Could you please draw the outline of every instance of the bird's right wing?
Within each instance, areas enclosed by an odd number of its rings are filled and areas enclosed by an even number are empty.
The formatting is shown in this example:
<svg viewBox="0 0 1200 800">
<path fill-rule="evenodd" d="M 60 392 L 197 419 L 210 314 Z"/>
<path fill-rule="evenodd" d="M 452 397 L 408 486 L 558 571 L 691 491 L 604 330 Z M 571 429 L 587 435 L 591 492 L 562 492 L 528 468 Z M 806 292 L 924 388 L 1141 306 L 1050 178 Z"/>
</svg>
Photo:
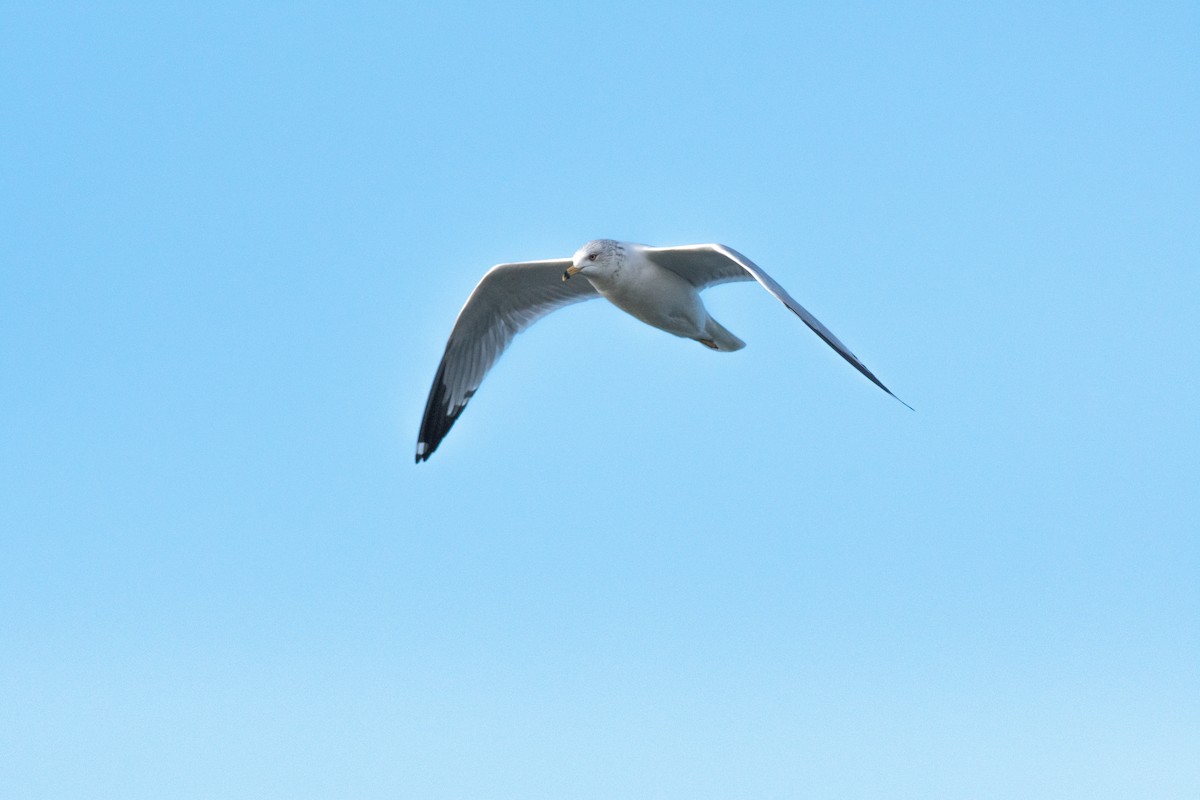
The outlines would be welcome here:
<svg viewBox="0 0 1200 800">
<path fill-rule="evenodd" d="M 560 276 L 571 263 L 569 259 L 548 260 L 499 264 L 485 274 L 458 315 L 433 382 L 420 428 L 416 452 L 417 463 L 429 458 L 461 413 L 489 370 L 516 335 L 547 314 L 563 306 L 600 296 L 588 280 L 563 281 Z"/>
<path fill-rule="evenodd" d="M 698 289 L 727 282 L 755 280 L 797 316 L 828 345 L 871 382 L 911 410 L 913 408 L 899 398 L 879 380 L 845 344 L 799 303 L 777 282 L 760 267 L 732 248 L 719 244 L 697 244 L 680 246 L 645 248 L 644 253 L 653 262 L 676 273 Z"/>
</svg>

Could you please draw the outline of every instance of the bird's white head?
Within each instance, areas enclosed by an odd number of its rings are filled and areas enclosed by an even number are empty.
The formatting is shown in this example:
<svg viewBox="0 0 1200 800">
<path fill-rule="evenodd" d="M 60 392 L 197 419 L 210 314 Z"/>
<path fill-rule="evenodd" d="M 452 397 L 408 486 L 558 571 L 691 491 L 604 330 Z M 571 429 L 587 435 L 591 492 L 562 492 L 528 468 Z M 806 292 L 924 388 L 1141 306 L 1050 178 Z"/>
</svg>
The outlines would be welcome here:
<svg viewBox="0 0 1200 800">
<path fill-rule="evenodd" d="M 621 242 L 609 239 L 591 240 L 577 250 L 572 257 L 572 263 L 563 274 L 564 281 L 577 274 L 581 273 L 590 278 L 610 278 L 618 272 L 624 262 L 625 249 Z"/>
</svg>

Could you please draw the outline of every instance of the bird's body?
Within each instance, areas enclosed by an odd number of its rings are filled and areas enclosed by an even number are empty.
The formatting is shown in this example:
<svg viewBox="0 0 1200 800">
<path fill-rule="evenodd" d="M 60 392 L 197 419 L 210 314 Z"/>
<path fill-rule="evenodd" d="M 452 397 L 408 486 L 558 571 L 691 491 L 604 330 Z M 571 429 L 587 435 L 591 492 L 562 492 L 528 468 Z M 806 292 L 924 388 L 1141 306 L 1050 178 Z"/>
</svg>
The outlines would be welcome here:
<svg viewBox="0 0 1200 800">
<path fill-rule="evenodd" d="M 602 297 L 641 321 L 672 334 L 695 340 L 715 351 L 735 351 L 745 344 L 713 319 L 701 301 L 700 290 L 723 282 L 756 280 L 807 324 L 817 335 L 878 387 L 892 394 L 844 344 L 761 269 L 733 249 L 718 244 L 654 247 L 605 239 L 587 242 L 572 258 L 502 264 L 493 267 L 480 282 L 459 314 L 434 380 L 423 417 L 416 453 L 417 463 L 430 457 L 482 382 L 484 376 L 515 335 L 547 313 L 570 303 Z"/>
<path fill-rule="evenodd" d="M 599 272 L 587 278 L 599 294 L 621 309 L 647 324 L 678 336 L 708 343 L 710 348 L 728 351 L 739 349 L 745 345 L 711 318 L 695 286 L 674 272 L 653 262 L 645 253 L 649 248 L 635 244 L 620 244 L 618 253 L 619 265 L 612 273 Z M 720 336 L 720 343 L 714 343 L 714 334 Z"/>
</svg>

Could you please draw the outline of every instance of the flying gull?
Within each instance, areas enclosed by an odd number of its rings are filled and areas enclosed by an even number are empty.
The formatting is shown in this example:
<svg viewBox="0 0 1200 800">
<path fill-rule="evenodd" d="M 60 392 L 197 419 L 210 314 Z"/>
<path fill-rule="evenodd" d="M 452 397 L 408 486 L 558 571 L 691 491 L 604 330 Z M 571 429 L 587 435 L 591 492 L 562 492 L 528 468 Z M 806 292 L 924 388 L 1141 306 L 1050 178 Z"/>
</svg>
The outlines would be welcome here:
<svg viewBox="0 0 1200 800">
<path fill-rule="evenodd" d="M 746 344 L 710 316 L 698 293 L 707 287 L 727 282 L 755 280 L 793 312 L 826 343 L 875 385 L 899 401 L 892 392 L 827 328 L 796 301 L 762 269 L 733 249 L 716 243 L 657 248 L 601 238 L 584 244 L 571 258 L 497 264 L 485 274 L 458 315 L 433 382 L 422 421 L 416 451 L 416 463 L 430 458 L 513 337 L 547 314 L 563 306 L 601 296 L 643 322 L 677 336 L 692 339 L 713 350 L 725 352 L 739 350 Z M 569 280 L 578 274 L 586 280 Z"/>
</svg>

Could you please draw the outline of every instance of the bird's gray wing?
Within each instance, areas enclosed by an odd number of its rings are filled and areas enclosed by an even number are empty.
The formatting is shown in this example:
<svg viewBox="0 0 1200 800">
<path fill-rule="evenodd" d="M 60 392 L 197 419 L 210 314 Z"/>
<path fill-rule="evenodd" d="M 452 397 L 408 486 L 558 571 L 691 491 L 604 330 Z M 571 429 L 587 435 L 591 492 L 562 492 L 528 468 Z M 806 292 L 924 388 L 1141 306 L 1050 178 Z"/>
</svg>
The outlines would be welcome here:
<svg viewBox="0 0 1200 800">
<path fill-rule="evenodd" d="M 457 317 L 433 382 L 420 428 L 416 452 L 416 463 L 429 459 L 480 385 L 485 375 L 516 335 L 547 314 L 565 305 L 598 297 L 598 293 L 587 280 L 561 281 L 562 272 L 572 263 L 568 258 L 500 264 L 488 271 L 471 294 Z"/>
<path fill-rule="evenodd" d="M 848 362 L 873 383 L 907 407 L 912 408 L 896 396 L 828 329 L 784 290 L 780 285 L 758 266 L 737 251 L 720 244 L 699 244 L 670 247 L 646 248 L 645 254 L 653 263 L 670 270 L 686 280 L 698 289 L 725 282 L 755 280 L 793 312 L 824 341 Z"/>
</svg>

